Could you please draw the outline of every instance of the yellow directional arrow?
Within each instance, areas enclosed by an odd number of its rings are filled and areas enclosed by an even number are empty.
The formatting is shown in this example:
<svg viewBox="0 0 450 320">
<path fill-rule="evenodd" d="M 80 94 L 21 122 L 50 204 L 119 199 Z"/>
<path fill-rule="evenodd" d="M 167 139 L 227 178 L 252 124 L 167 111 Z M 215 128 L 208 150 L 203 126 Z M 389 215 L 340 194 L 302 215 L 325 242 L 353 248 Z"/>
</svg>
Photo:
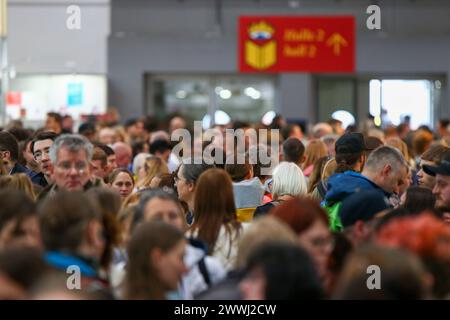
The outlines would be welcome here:
<svg viewBox="0 0 450 320">
<path fill-rule="evenodd" d="M 338 33 L 334 33 L 333 35 L 329 37 L 326 43 L 327 46 L 333 46 L 333 51 L 334 55 L 340 55 L 341 47 L 342 46 L 348 46 L 348 43 L 344 37 L 343 37 Z"/>
</svg>

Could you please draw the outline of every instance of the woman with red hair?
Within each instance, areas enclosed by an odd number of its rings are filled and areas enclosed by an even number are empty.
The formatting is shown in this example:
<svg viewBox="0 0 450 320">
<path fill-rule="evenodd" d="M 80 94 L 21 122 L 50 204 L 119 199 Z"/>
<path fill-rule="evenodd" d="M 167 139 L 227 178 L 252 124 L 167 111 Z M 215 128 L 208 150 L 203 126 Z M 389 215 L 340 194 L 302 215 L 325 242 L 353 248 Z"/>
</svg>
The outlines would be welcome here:
<svg viewBox="0 0 450 320">
<path fill-rule="evenodd" d="M 381 227 L 376 237 L 376 242 L 381 245 L 391 247 L 403 248 L 415 254 L 421 258 L 429 273 L 433 276 L 432 289 L 435 298 L 448 298 L 450 294 L 450 226 L 444 223 L 443 221 L 429 213 L 423 213 L 417 216 L 404 217 L 396 218 Z"/>
<path fill-rule="evenodd" d="M 450 263 L 450 227 L 442 221 L 430 214 L 422 214 L 418 216 L 398 218 L 394 219 L 386 225 L 382 227 L 377 236 L 377 242 L 383 245 L 404 248 L 420 256 L 429 256 L 447 259 Z"/>
<path fill-rule="evenodd" d="M 333 246 L 333 236 L 329 230 L 328 219 L 327 215 L 318 203 L 308 198 L 300 198 L 287 201 L 274 208 L 271 214 L 284 222 L 291 227 L 297 236 L 298 242 L 310 255 L 314 261 L 319 275 L 324 279 L 327 269 L 327 265 Z"/>
</svg>

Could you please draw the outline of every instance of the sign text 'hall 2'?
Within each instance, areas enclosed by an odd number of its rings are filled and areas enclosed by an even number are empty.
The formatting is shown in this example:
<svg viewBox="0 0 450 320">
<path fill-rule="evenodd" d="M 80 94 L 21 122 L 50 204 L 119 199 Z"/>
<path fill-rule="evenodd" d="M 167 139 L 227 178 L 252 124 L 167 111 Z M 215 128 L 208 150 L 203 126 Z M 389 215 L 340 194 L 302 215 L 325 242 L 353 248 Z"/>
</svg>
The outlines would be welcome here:
<svg viewBox="0 0 450 320">
<path fill-rule="evenodd" d="M 355 66 L 355 19 L 351 16 L 316 17 L 300 17 L 266 16 L 253 17 L 247 16 L 239 18 L 239 68 L 241 72 L 354 72 Z"/>
</svg>

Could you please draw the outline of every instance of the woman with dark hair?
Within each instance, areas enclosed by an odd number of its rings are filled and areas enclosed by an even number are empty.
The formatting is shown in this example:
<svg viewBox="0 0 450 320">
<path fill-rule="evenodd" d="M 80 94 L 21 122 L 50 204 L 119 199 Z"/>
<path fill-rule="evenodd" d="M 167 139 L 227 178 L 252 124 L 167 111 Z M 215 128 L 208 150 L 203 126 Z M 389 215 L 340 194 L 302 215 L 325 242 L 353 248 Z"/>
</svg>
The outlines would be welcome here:
<svg viewBox="0 0 450 320">
<path fill-rule="evenodd" d="M 342 136 L 336 141 L 335 148 L 335 158 L 337 166 L 335 173 L 343 173 L 349 171 L 361 172 L 364 166 L 367 156 L 366 151 L 368 151 L 368 147 L 364 138 L 361 133 L 354 133 L 350 134 L 346 134 Z"/>
<path fill-rule="evenodd" d="M 175 178 L 175 184 L 177 191 L 178 196 L 180 200 L 185 202 L 188 206 L 188 212 L 186 216 L 186 220 L 189 225 L 191 225 L 193 221 L 194 204 L 197 181 L 202 173 L 205 171 L 215 167 L 214 165 L 205 163 L 202 158 L 185 158 L 182 162 L 177 171 Z"/>
<path fill-rule="evenodd" d="M 250 255 L 247 264 L 244 277 L 239 286 L 243 299 L 250 300 L 277 300 L 306 299 L 311 300 L 323 298 L 323 293 L 318 275 L 313 262 L 307 253 L 301 248 L 295 245 L 283 243 L 272 243 L 260 246 Z"/>
<path fill-rule="evenodd" d="M 182 280 L 182 284 L 177 292 L 171 294 L 176 294 L 183 299 L 193 299 L 193 297 L 224 278 L 225 272 L 218 259 L 207 255 L 206 249 L 203 243 L 192 240 L 187 242 L 184 259 L 185 264 L 189 271 L 184 274 Z M 175 227 L 184 233 L 187 228 L 183 210 L 181 204 L 173 191 L 169 189 L 151 189 L 144 192 L 140 200 L 133 222 L 133 230 L 141 223 L 148 221 L 163 221 Z"/>
<path fill-rule="evenodd" d="M 7 188 L 5 189 L 0 189 L 0 199 L 2 199 L 2 204 L 0 207 L 0 250 L 10 247 L 24 247 L 24 246 L 42 249 L 42 245 L 40 228 L 36 211 L 36 206 L 33 200 L 22 191 Z"/>
<path fill-rule="evenodd" d="M 119 193 L 122 199 L 122 201 L 129 196 L 132 192 L 135 184 L 133 174 L 128 170 L 124 168 L 116 168 L 110 175 L 108 179 L 109 184 L 110 188 Z"/>
<path fill-rule="evenodd" d="M 165 173 L 167 174 L 162 174 L 153 178 L 151 184 L 150 183 L 150 188 L 168 188 L 176 192 L 175 183 L 175 173 Z"/>
<path fill-rule="evenodd" d="M 361 154 L 356 153 L 353 153 L 349 154 L 336 154 L 335 160 L 337 164 L 337 169 L 336 167 L 335 173 L 342 173 L 348 171 L 353 171 L 360 172 L 360 169 L 362 169 L 362 166 L 360 166 L 361 162 Z"/>
<path fill-rule="evenodd" d="M 195 238 L 202 241 L 208 245 L 208 254 L 218 258 L 227 270 L 232 268 L 236 259 L 238 242 L 239 238 L 242 233 L 242 224 L 237 221 L 236 210 L 234 202 L 233 188 L 231 179 L 224 169 L 209 169 L 203 173 L 197 181 L 195 194 L 194 221 L 188 232 L 188 236 Z"/>
<path fill-rule="evenodd" d="M 129 260 L 125 282 L 125 299 L 154 299 L 161 300 L 166 299 L 169 292 L 176 289 L 183 275 L 187 270 L 183 260 L 186 243 L 182 232 L 173 226 L 162 222 L 147 222 L 137 227 L 128 245 L 128 254 Z"/>
<path fill-rule="evenodd" d="M 422 187 L 414 186 L 408 188 L 403 194 L 401 198 L 401 203 L 403 207 L 413 214 L 416 213 L 420 213 L 426 210 L 432 210 L 435 206 L 436 200 L 435 196 L 430 189 Z"/>
<path fill-rule="evenodd" d="M 324 280 L 327 274 L 327 263 L 333 248 L 333 237 L 329 229 L 328 218 L 326 212 L 322 209 L 318 203 L 308 198 L 303 198 L 287 201 L 276 207 L 270 214 L 278 218 L 290 226 L 297 235 L 299 244 L 310 254 L 314 261 L 320 277 Z"/>
</svg>

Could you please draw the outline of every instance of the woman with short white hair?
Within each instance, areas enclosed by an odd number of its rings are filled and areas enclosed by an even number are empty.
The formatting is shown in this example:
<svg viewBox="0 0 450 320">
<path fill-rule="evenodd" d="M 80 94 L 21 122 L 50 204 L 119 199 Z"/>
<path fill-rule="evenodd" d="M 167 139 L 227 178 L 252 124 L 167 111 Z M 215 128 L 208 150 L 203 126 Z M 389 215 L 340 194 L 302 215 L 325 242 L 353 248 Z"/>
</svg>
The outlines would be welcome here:
<svg viewBox="0 0 450 320">
<path fill-rule="evenodd" d="M 268 213 L 272 208 L 284 201 L 299 197 L 307 194 L 307 184 L 302 171 L 296 164 L 289 162 L 282 162 L 274 168 L 272 179 L 272 191 L 273 201 L 256 208 L 254 215 L 254 217 Z"/>
</svg>

